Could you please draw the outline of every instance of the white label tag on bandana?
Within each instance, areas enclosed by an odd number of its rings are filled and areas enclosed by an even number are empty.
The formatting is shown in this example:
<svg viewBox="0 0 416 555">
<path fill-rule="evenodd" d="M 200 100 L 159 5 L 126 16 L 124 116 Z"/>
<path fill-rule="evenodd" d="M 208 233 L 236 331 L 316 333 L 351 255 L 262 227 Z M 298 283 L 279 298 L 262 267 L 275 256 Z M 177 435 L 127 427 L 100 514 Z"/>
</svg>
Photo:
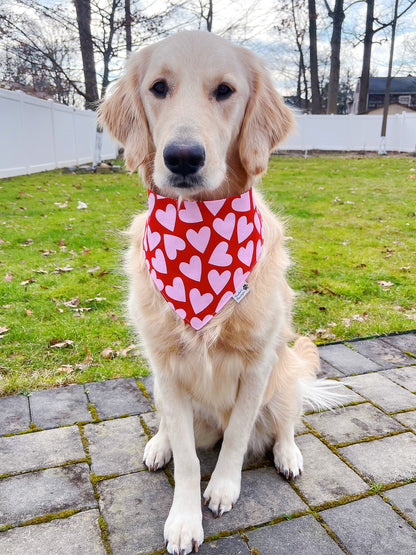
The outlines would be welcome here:
<svg viewBox="0 0 416 555">
<path fill-rule="evenodd" d="M 244 282 L 242 286 L 237 290 L 233 296 L 233 299 L 238 303 L 248 294 L 250 290 L 247 282 Z"/>
</svg>

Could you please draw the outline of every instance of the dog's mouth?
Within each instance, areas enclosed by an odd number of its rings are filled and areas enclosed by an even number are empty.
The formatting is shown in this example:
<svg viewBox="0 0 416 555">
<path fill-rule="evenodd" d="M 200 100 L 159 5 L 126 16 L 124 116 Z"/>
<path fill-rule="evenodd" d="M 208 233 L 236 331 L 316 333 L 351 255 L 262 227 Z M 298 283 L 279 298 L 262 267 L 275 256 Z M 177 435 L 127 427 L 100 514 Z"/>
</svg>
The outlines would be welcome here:
<svg viewBox="0 0 416 555">
<path fill-rule="evenodd" d="M 185 190 L 195 190 L 204 188 L 204 178 L 200 175 L 190 175 L 185 177 L 172 174 L 168 176 L 168 186 L 176 189 Z"/>
</svg>

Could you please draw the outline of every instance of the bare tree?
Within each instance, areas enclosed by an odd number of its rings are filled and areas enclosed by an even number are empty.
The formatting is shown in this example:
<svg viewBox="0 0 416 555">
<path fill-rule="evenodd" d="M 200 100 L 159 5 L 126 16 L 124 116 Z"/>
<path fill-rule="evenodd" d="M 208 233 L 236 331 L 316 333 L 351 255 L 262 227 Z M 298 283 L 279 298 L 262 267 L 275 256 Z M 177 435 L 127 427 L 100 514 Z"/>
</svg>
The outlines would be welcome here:
<svg viewBox="0 0 416 555">
<path fill-rule="evenodd" d="M 362 68 L 360 80 L 359 102 L 358 109 L 359 114 L 365 113 L 367 110 L 367 100 L 368 96 L 370 72 L 372 47 L 374 40 L 374 35 L 379 32 L 393 25 L 396 25 L 397 20 L 405 14 L 412 6 L 416 4 L 416 0 L 408 0 L 408 4 L 403 8 L 401 12 L 396 14 L 392 20 L 384 23 L 374 16 L 375 0 L 366 0 L 367 7 L 366 14 L 366 22 L 364 35 L 360 42 L 362 41 L 364 45 Z M 378 27 L 374 27 L 374 23 L 378 23 Z"/>
<path fill-rule="evenodd" d="M 85 107 L 93 109 L 97 106 L 97 101 L 99 100 L 96 73 L 94 54 L 94 45 L 91 30 L 91 9 L 90 0 L 74 0 L 76 10 L 80 45 L 81 53 L 82 57 L 85 87 Z"/>
<path fill-rule="evenodd" d="M 340 56 L 341 46 L 342 26 L 345 18 L 344 7 L 344 0 L 336 0 L 333 11 L 326 0 L 325 0 L 325 4 L 328 11 L 328 14 L 332 21 L 331 52 L 331 62 L 328 92 L 327 114 L 336 114 L 337 110 L 340 70 Z"/>
<path fill-rule="evenodd" d="M 320 90 L 319 86 L 318 63 L 317 40 L 317 23 L 316 0 L 308 0 L 309 18 L 309 41 L 310 63 L 311 96 L 311 108 L 312 114 L 318 114 L 322 112 Z"/>
</svg>

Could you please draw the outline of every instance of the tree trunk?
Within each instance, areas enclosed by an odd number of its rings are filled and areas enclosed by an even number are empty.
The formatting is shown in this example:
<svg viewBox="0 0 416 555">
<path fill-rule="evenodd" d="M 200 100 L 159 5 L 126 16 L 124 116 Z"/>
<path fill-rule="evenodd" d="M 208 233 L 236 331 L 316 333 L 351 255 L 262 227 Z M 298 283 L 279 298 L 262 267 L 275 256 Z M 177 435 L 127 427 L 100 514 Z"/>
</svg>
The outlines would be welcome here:
<svg viewBox="0 0 416 555">
<path fill-rule="evenodd" d="M 333 21 L 333 27 L 331 41 L 331 63 L 328 90 L 328 95 L 327 114 L 337 114 L 337 106 L 339 85 L 340 63 L 341 37 L 342 26 L 345 16 L 343 8 L 343 0 L 336 0 L 334 10 L 329 14 Z"/>
<path fill-rule="evenodd" d="M 359 102 L 358 107 L 358 113 L 363 115 L 367 110 L 367 103 L 369 87 L 370 69 L 372 44 L 374 33 L 373 25 L 374 19 L 374 6 L 375 0 L 367 0 L 367 6 L 366 23 L 364 41 L 364 49 L 362 69 L 360 80 Z"/>
<path fill-rule="evenodd" d="M 309 12 L 309 29 L 310 51 L 310 63 L 311 85 L 311 102 L 312 114 L 317 114 L 321 113 L 321 98 L 319 86 L 318 67 L 317 44 L 317 25 L 316 2 L 315 0 L 308 0 Z"/>
<path fill-rule="evenodd" d="M 207 24 L 207 31 L 211 32 L 212 31 L 213 15 L 213 0 L 209 0 L 209 5 L 208 12 L 206 20 Z"/>
<path fill-rule="evenodd" d="M 93 44 L 91 32 L 91 9 L 89 0 L 74 0 L 77 15 L 77 19 L 80 41 L 80 47 L 82 56 L 86 95 L 85 108 L 95 110 L 98 99 L 98 91 L 95 66 Z"/>
<path fill-rule="evenodd" d="M 131 5 L 130 0 L 125 0 L 125 20 L 126 42 L 126 51 L 128 55 L 132 50 L 132 44 L 131 25 L 132 21 L 131 10 Z"/>
</svg>

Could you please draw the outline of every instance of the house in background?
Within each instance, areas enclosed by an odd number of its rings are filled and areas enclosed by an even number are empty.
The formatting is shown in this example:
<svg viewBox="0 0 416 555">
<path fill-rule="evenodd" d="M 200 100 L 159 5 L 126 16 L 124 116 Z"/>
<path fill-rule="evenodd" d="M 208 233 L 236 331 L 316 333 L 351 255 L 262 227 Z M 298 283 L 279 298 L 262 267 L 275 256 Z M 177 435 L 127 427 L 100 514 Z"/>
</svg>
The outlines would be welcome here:
<svg viewBox="0 0 416 555">
<path fill-rule="evenodd" d="M 389 114 L 400 113 L 404 111 L 412 112 L 416 110 L 416 77 L 410 75 L 406 77 L 393 77 L 391 81 L 390 99 Z M 370 77 L 368 94 L 367 99 L 367 114 L 381 114 L 383 110 L 387 77 Z M 349 109 L 349 113 L 358 114 L 358 106 L 360 87 L 360 82 L 358 82 L 354 97 Z"/>
</svg>

